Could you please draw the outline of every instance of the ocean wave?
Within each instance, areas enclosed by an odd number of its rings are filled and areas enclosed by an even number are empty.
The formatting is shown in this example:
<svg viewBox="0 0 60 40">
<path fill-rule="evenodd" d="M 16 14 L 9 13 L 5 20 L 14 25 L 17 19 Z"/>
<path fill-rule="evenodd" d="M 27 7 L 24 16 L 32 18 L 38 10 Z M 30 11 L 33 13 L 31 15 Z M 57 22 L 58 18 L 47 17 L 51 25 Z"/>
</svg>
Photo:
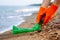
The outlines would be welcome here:
<svg viewBox="0 0 60 40">
<path fill-rule="evenodd" d="M 26 13 L 28 14 L 24 14 L 21 16 L 31 16 L 33 14 L 31 13 Z"/>
<path fill-rule="evenodd" d="M 18 9 L 14 11 L 16 12 L 27 12 L 38 11 L 40 9 L 38 8 L 28 8 L 24 9 Z"/>
<path fill-rule="evenodd" d="M 25 14 L 16 16 L 7 16 L 4 18 L 18 18 L 22 19 L 21 16 L 31 16 L 32 14 L 33 13 L 29 13 Z"/>
<path fill-rule="evenodd" d="M 1 16 L 1 18 L 9 18 L 7 19 L 16 18 L 22 18 L 21 15 L 17 15 L 19 16 Z"/>
</svg>

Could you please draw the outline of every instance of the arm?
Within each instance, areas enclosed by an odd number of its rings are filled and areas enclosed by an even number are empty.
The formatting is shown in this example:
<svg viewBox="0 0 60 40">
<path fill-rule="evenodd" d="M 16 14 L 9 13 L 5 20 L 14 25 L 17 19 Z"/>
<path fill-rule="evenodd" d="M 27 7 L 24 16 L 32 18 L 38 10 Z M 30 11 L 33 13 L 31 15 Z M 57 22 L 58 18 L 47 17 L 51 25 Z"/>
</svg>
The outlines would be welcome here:
<svg viewBox="0 0 60 40">
<path fill-rule="evenodd" d="M 60 6 L 60 0 L 54 0 L 54 2 L 53 3 L 58 6 Z"/>
<path fill-rule="evenodd" d="M 49 5 L 51 0 L 43 0 L 42 7 L 43 7 L 47 8 Z"/>
</svg>

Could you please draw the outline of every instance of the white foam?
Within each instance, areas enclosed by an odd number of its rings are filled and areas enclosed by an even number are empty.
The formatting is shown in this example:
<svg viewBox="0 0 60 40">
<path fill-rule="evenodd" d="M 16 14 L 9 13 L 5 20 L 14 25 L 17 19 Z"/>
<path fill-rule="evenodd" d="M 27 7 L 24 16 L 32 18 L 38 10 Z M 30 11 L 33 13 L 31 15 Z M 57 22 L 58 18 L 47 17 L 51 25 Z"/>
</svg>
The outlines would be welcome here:
<svg viewBox="0 0 60 40">
<path fill-rule="evenodd" d="M 7 18 L 14 18 L 16 16 L 7 16 Z"/>
<path fill-rule="evenodd" d="M 22 16 L 31 16 L 33 14 L 31 13 L 27 13 L 29 14 L 25 14 Z"/>
<path fill-rule="evenodd" d="M 24 15 L 19 15 L 17 16 L 5 16 L 7 17 L 4 16 L 0 18 L 17 18 L 15 17 L 20 18 L 22 18 L 20 17 Z"/>
<path fill-rule="evenodd" d="M 38 8 L 28 8 L 24 9 L 18 9 L 14 11 L 16 12 L 26 12 L 37 11 L 40 9 Z"/>
</svg>

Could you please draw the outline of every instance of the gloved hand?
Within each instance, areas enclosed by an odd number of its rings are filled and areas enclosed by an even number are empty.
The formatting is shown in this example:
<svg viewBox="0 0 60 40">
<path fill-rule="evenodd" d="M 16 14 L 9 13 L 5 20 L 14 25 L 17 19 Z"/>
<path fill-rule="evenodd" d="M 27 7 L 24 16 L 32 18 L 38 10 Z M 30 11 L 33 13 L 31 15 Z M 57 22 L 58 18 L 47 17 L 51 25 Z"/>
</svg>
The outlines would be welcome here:
<svg viewBox="0 0 60 40">
<path fill-rule="evenodd" d="M 45 26 L 47 22 L 48 24 L 49 20 L 50 20 L 54 17 L 55 13 L 58 8 L 58 6 L 54 4 L 53 4 L 48 8 L 47 9 L 42 7 L 41 7 L 39 11 L 36 19 L 36 23 L 40 23 L 40 22 L 43 18 L 43 23 Z"/>
</svg>

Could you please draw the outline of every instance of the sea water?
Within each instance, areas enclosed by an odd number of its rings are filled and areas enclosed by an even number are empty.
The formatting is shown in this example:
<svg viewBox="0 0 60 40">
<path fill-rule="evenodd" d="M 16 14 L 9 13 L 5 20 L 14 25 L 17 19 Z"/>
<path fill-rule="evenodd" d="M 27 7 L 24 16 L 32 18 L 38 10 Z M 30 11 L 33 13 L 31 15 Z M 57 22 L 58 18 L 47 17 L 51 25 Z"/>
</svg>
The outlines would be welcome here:
<svg viewBox="0 0 60 40">
<path fill-rule="evenodd" d="M 33 12 L 37 12 L 39 10 L 39 6 L 0 6 L 0 34 L 5 32 L 6 31 L 11 30 L 13 25 L 17 25 L 21 24 L 21 23 L 26 21 L 25 18 L 27 16 L 31 16 Z"/>
</svg>

